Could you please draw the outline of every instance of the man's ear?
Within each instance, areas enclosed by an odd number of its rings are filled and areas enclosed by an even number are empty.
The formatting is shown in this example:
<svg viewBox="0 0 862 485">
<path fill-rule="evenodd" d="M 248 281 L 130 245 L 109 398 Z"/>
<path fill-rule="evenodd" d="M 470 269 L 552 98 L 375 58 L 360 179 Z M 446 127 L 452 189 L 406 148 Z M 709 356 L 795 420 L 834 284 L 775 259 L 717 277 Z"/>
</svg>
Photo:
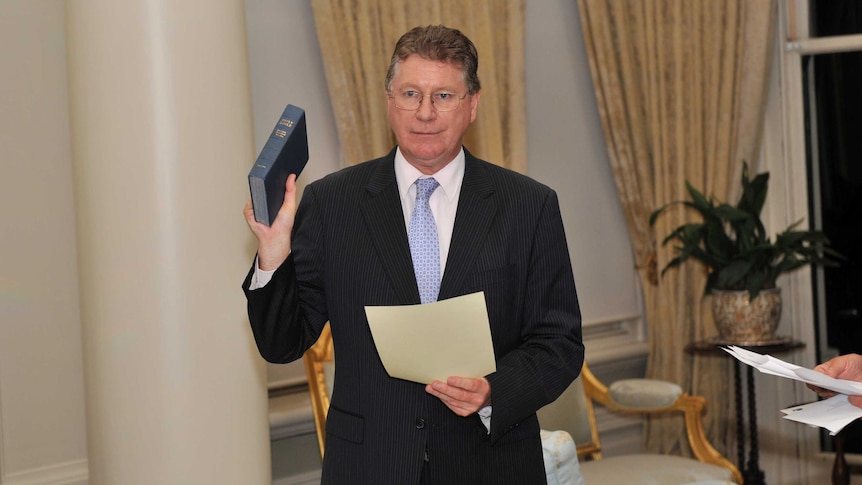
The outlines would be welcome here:
<svg viewBox="0 0 862 485">
<path fill-rule="evenodd" d="M 470 106 L 471 114 L 470 123 L 474 122 L 477 116 L 478 109 L 480 96 L 482 91 L 479 91 L 474 94 L 470 96 Z"/>
</svg>

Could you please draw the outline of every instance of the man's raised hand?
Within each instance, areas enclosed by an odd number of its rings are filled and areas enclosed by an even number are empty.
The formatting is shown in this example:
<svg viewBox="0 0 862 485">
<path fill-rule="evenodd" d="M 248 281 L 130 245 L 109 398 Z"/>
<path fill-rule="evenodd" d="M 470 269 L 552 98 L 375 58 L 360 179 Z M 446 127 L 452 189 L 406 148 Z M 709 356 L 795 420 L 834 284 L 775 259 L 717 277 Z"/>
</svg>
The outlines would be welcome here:
<svg viewBox="0 0 862 485">
<path fill-rule="evenodd" d="M 258 241 L 258 265 L 261 270 L 267 271 L 276 269 L 285 261 L 290 253 L 291 245 L 291 236 L 296 210 L 296 174 L 291 174 L 286 181 L 284 202 L 271 226 L 255 221 L 251 199 L 249 198 L 244 209 L 244 214 L 247 224 Z"/>
</svg>

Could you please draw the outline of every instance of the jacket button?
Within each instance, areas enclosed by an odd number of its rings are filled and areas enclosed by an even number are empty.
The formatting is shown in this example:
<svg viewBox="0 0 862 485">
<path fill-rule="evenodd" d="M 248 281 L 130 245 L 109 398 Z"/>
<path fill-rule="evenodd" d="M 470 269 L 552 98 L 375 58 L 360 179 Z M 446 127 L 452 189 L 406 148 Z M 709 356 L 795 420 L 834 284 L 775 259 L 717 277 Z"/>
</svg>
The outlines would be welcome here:
<svg viewBox="0 0 862 485">
<path fill-rule="evenodd" d="M 425 420 L 421 418 L 417 418 L 415 422 L 415 427 L 418 429 L 424 429 L 426 424 Z"/>
</svg>

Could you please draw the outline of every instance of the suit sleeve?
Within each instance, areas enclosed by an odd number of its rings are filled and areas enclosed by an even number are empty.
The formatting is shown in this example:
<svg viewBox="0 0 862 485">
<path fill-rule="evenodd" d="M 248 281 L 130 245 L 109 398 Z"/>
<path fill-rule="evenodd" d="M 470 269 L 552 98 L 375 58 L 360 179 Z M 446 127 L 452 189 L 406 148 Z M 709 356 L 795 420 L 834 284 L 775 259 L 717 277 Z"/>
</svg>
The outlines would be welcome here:
<svg viewBox="0 0 862 485">
<path fill-rule="evenodd" d="M 242 286 L 247 299 L 248 317 L 258 350 L 263 358 L 272 363 L 287 363 L 301 358 L 306 350 L 316 341 L 328 319 L 321 277 L 320 223 L 316 216 L 316 206 L 312 186 L 307 186 L 296 215 L 292 243 L 292 250 L 288 258 L 274 273 L 271 280 L 263 287 L 253 290 L 249 289 L 254 269 L 253 265 Z"/>
<path fill-rule="evenodd" d="M 581 328 L 581 316 L 559 204 L 556 194 L 551 190 L 545 200 L 533 235 L 526 280 L 523 285 L 524 299 L 521 344 L 498 360 L 497 371 L 487 377 L 490 383 L 493 412 L 491 423 L 491 441 L 495 442 L 539 409 L 557 398 L 579 374 L 584 360 L 584 351 Z"/>
</svg>

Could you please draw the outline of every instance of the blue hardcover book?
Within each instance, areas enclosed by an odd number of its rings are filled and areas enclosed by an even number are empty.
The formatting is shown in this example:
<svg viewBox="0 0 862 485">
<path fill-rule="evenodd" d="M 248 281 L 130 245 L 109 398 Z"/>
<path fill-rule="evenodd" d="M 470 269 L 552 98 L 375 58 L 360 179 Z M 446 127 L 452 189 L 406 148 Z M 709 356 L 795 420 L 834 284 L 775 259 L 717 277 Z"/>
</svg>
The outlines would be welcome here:
<svg viewBox="0 0 862 485">
<path fill-rule="evenodd" d="M 284 201 L 286 180 L 291 173 L 299 175 L 309 159 L 305 110 L 288 103 L 250 171 L 248 177 L 255 220 L 271 226 Z"/>
</svg>

